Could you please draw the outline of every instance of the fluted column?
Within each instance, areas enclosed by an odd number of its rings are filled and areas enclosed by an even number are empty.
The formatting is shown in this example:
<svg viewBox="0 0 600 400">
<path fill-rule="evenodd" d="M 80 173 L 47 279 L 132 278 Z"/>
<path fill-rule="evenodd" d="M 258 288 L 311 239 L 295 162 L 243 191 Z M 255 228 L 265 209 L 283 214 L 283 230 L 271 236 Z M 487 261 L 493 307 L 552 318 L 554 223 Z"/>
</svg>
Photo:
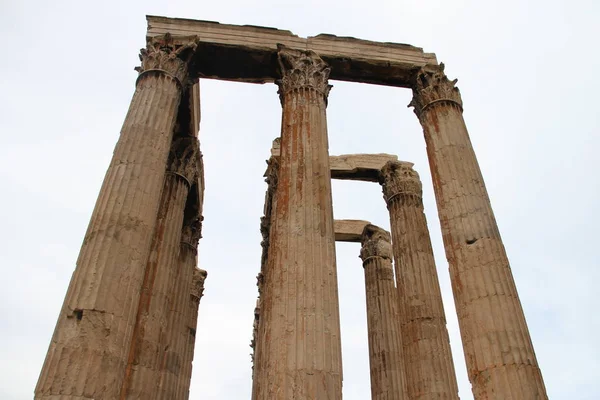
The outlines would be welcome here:
<svg viewBox="0 0 600 400">
<path fill-rule="evenodd" d="M 251 399 L 254 399 L 256 395 L 254 388 L 255 388 L 254 383 L 256 379 L 256 374 L 257 368 L 254 367 L 257 357 L 257 341 L 259 334 L 260 308 L 260 297 L 256 300 L 254 312 L 254 317 L 252 329 L 252 337 L 250 345 L 252 349 L 251 357 L 252 367 L 252 382 L 253 382 Z"/>
<path fill-rule="evenodd" d="M 174 139 L 171 149 L 169 162 L 151 252 L 148 261 L 138 308 L 138 315 L 129 355 L 129 362 L 121 394 L 121 399 L 152 399 L 156 394 L 161 372 L 161 354 L 166 343 L 167 325 L 170 309 L 170 298 L 174 295 L 169 291 L 173 288 L 179 267 L 177 263 L 179 253 L 185 205 L 191 185 L 197 178 L 197 167 L 199 160 L 198 141 L 194 136 Z"/>
<path fill-rule="evenodd" d="M 147 48 L 140 51 L 142 64 L 135 91 L 97 201 L 57 323 L 35 392 L 36 399 L 97 399 L 118 399 L 125 372 L 146 264 L 150 250 L 164 182 L 165 170 L 178 107 L 182 93 L 182 84 L 187 78 L 187 63 L 196 46 L 194 40 L 183 46 L 174 45 L 169 35 L 150 40 Z"/>
<path fill-rule="evenodd" d="M 390 219 L 401 324 L 408 395 L 410 399 L 430 400 L 437 399 L 458 400 L 458 390 L 449 341 L 441 293 L 422 200 L 422 186 L 418 173 L 411 167 L 413 163 L 390 161 L 381 170 L 380 181 L 390 215 Z"/>
<path fill-rule="evenodd" d="M 365 277 L 367 312 L 371 391 L 371 400 L 407 400 L 405 372 L 400 320 L 398 313 L 398 300 L 392 264 L 392 250 L 390 240 L 390 233 L 374 225 L 369 224 L 364 227 L 362 235 L 360 257 L 363 262 Z"/>
<path fill-rule="evenodd" d="M 196 337 L 196 333 L 198 318 L 200 301 L 203 296 L 204 289 L 204 285 L 207 275 L 207 271 L 194 267 L 190 291 L 188 306 L 187 318 L 188 322 L 184 327 L 184 334 L 188 339 L 186 343 L 185 353 L 183 365 L 183 373 L 180 378 L 181 398 L 186 400 L 189 399 L 189 390 L 192 374 L 192 364 L 194 356 Z"/>
<path fill-rule="evenodd" d="M 156 399 L 167 399 L 178 400 L 187 398 L 189 388 L 189 384 L 185 385 L 185 376 L 186 345 L 189 341 L 190 330 L 184 328 L 189 324 L 188 315 L 190 292 L 190 286 L 197 263 L 197 252 L 198 242 L 201 236 L 201 219 L 196 214 L 185 219 L 182 232 L 180 248 L 176 274 L 173 281 L 173 285 L 169 290 L 170 295 L 169 317 L 167 323 L 165 335 L 166 339 L 161 356 L 161 372 Z"/>
<path fill-rule="evenodd" d="M 423 127 L 445 247 L 470 381 L 475 399 L 546 399 L 547 395 L 507 257 L 498 229 L 481 172 L 462 115 L 462 102 L 458 88 L 444 75 L 444 66 L 440 65 L 420 71 L 416 79 L 411 103 Z"/>
<path fill-rule="evenodd" d="M 261 244 L 262 248 L 260 272 L 257 277 L 257 283 L 259 295 L 254 312 L 253 333 L 251 344 L 252 350 L 252 392 L 251 399 L 255 400 L 257 395 L 258 386 L 257 382 L 258 366 L 261 362 L 263 345 L 259 333 L 261 303 L 264 297 L 264 282 L 267 271 L 267 263 L 269 251 L 269 238 L 275 207 L 276 209 L 275 196 L 278 179 L 278 169 L 279 167 L 278 158 L 272 156 L 267 162 L 268 167 L 264 174 L 265 180 L 268 186 L 265 196 L 264 215 L 261 219 L 260 229 L 262 238 Z M 274 140 L 273 145 L 279 144 L 280 138 Z"/>
<path fill-rule="evenodd" d="M 342 394 L 342 369 L 337 280 L 326 118 L 326 100 L 330 88 L 328 84 L 329 68 L 314 52 L 294 50 L 280 47 L 278 54 L 282 79 L 277 82 L 283 109 L 280 159 L 275 212 L 270 232 L 270 242 L 264 288 L 264 299 L 261 304 L 260 339 L 264 345 L 256 383 L 258 400 L 324 399 L 339 400 Z"/>
</svg>

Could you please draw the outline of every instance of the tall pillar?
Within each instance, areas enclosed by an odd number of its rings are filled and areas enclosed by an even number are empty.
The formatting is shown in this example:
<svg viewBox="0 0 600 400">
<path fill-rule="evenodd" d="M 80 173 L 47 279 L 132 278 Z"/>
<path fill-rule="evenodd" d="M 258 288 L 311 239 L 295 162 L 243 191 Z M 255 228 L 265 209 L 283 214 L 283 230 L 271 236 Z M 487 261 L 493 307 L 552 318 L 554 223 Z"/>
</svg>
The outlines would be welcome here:
<svg viewBox="0 0 600 400">
<path fill-rule="evenodd" d="M 390 161 L 381 169 L 380 180 L 389 212 L 393 244 L 401 326 L 404 349 L 404 361 L 407 381 L 408 399 L 447 399 L 458 400 L 458 390 L 451 352 L 442 299 L 430 238 L 423 206 L 422 193 L 422 185 L 418 174 L 412 167 L 412 163 L 394 161 Z"/>
<path fill-rule="evenodd" d="M 204 288 L 204 283 L 207 276 L 207 271 L 194 267 L 190 291 L 188 306 L 188 321 L 184 328 L 184 333 L 188 339 L 186 345 L 183 366 L 183 373 L 180 379 L 180 384 L 182 396 L 181 398 L 185 400 L 189 399 L 189 390 L 192 374 L 192 364 L 194 355 L 199 308 L 200 301 L 203 296 Z"/>
<path fill-rule="evenodd" d="M 260 313 L 261 303 L 264 297 L 264 278 L 267 272 L 267 263 L 269 251 L 269 238 L 275 207 L 275 195 L 277 187 L 278 167 L 279 169 L 278 157 L 271 156 L 267 162 L 268 167 L 264 175 L 268 187 L 265 196 L 264 215 L 261 219 L 260 229 L 262 237 L 261 246 L 262 246 L 261 263 L 260 271 L 257 277 L 257 283 L 259 295 L 254 312 L 253 334 L 251 343 L 252 351 L 252 382 L 253 382 L 251 399 L 255 400 L 256 398 L 258 387 L 257 381 L 258 367 L 262 359 L 262 353 L 263 345 L 259 335 L 260 317 Z M 279 145 L 280 138 L 276 138 L 272 146 Z"/>
<path fill-rule="evenodd" d="M 407 393 L 402 343 L 401 328 L 398 312 L 398 300 L 392 264 L 392 252 L 389 233 L 375 225 L 367 224 L 364 229 L 362 235 L 360 257 L 363 262 L 365 277 L 368 329 L 369 354 L 371 385 L 371 400 L 408 400 Z"/>
<path fill-rule="evenodd" d="M 201 219 L 196 214 L 185 219 L 182 232 L 177 271 L 170 291 L 172 295 L 170 299 L 169 316 L 166 327 L 165 342 L 161 356 L 161 371 L 156 399 L 169 399 L 178 400 L 186 398 L 189 388 L 189 383 L 185 386 L 185 376 L 186 345 L 189 341 L 190 331 L 184 328 L 189 323 L 188 316 L 190 292 L 190 287 L 197 262 L 197 252 L 198 242 L 201 236 Z"/>
<path fill-rule="evenodd" d="M 438 67 L 428 67 L 418 73 L 413 91 L 413 99 L 411 103 L 423 127 L 445 247 L 468 371 L 475 399 L 546 399 L 547 395 L 507 257 L 498 229 L 481 173 L 462 115 L 462 102 L 459 89 L 445 76 L 443 64 Z"/>
<path fill-rule="evenodd" d="M 329 90 L 328 79 L 330 69 L 314 52 L 289 49 L 281 46 L 278 54 L 282 78 L 278 83 L 283 110 L 281 144 L 276 202 L 269 240 L 270 244 L 261 310 L 259 339 L 264 346 L 257 376 L 257 400 L 321 399 L 340 400 L 342 395 L 342 369 L 338 295 L 326 118 L 326 101 Z"/>
<path fill-rule="evenodd" d="M 260 307 L 260 298 L 257 298 L 255 305 L 254 314 L 253 326 L 252 333 L 252 337 L 250 345 L 252 349 L 251 357 L 252 367 L 252 383 L 253 381 L 252 400 L 255 397 L 254 390 L 255 373 L 256 369 L 254 367 L 255 362 L 256 358 L 256 343 L 259 333 Z"/>
<path fill-rule="evenodd" d="M 177 263 L 180 245 L 185 206 L 191 186 L 196 179 L 199 154 L 198 141 L 195 137 L 183 137 L 175 139 L 171 147 L 170 157 L 151 252 L 147 265 L 138 308 L 138 316 L 133 339 L 129 353 L 129 362 L 121 393 L 121 399 L 151 399 L 155 396 L 161 373 L 161 358 L 162 350 L 166 344 L 167 322 L 169 317 L 171 293 L 177 274 L 178 267 Z"/>
<path fill-rule="evenodd" d="M 182 84 L 187 78 L 188 62 L 196 47 L 195 40 L 183 46 L 174 45 L 170 35 L 150 40 L 147 48 L 140 51 L 142 64 L 135 91 L 88 227 L 77 262 L 35 391 L 36 399 L 108 399 L 118 398 L 127 363 L 146 264 L 150 250 L 164 182 L 166 165 L 179 103 L 182 95 Z"/>
</svg>

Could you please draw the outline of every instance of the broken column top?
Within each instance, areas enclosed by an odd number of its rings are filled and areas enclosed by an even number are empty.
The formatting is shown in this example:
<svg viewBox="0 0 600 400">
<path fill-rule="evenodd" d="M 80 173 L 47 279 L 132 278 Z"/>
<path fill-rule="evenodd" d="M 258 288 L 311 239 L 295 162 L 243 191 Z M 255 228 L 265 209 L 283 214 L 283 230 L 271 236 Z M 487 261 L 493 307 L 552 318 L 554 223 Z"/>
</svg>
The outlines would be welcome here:
<svg viewBox="0 0 600 400">
<path fill-rule="evenodd" d="M 391 235 L 389 232 L 373 224 L 369 224 L 364 227 L 361 237 L 361 246 L 360 257 L 364 262 L 373 257 L 379 257 L 391 260 L 392 258 Z"/>
<path fill-rule="evenodd" d="M 413 168 L 413 164 L 406 162 L 387 162 L 381 171 L 380 180 L 386 202 L 389 206 L 391 200 L 400 196 L 414 196 L 418 198 L 422 198 L 422 184 L 420 180 L 419 175 Z M 421 201 L 420 199 L 417 203 Z"/>
</svg>

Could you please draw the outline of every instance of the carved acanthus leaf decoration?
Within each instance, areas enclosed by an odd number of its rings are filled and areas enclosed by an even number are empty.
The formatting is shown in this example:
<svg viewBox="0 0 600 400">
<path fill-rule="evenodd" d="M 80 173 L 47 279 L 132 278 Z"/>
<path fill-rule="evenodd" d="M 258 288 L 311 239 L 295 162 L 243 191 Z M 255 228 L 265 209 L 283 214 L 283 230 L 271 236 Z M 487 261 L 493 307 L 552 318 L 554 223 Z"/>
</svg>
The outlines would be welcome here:
<svg viewBox="0 0 600 400">
<path fill-rule="evenodd" d="M 197 180 L 200 173 L 200 168 L 202 164 L 198 138 L 193 137 L 184 137 L 174 139 L 170 150 L 167 171 L 180 176 L 186 180 L 189 188 Z"/>
<path fill-rule="evenodd" d="M 203 297 L 204 287 L 204 283 L 207 276 L 207 271 L 198 268 L 194 268 L 192 279 L 191 292 L 191 296 L 199 301 Z"/>
<path fill-rule="evenodd" d="M 313 89 L 322 94 L 325 102 L 332 86 L 328 84 L 329 75 L 331 70 L 326 62 L 321 59 L 314 51 L 308 50 L 300 50 L 292 49 L 282 45 L 278 45 L 278 58 L 280 70 L 282 78 L 276 81 L 279 87 L 279 92 L 281 100 L 291 91 L 301 89 Z"/>
<path fill-rule="evenodd" d="M 271 150 L 271 155 L 274 156 L 279 156 L 281 151 L 281 137 L 278 137 L 273 140 Z"/>
<path fill-rule="evenodd" d="M 276 190 L 278 182 L 279 161 L 278 157 L 272 157 L 267 161 L 267 169 L 264 175 L 265 181 L 268 185 L 268 190 L 274 194 Z"/>
<path fill-rule="evenodd" d="M 178 42 L 183 40 L 184 44 L 176 44 L 172 36 L 168 32 L 165 35 L 154 37 L 148 40 L 147 47 L 140 50 L 140 56 L 141 66 L 135 68 L 140 74 L 152 70 L 159 70 L 164 71 L 175 78 L 182 85 L 187 82 L 189 62 L 196 49 L 199 39 L 197 36 L 193 36 L 182 38 L 178 38 Z"/>
<path fill-rule="evenodd" d="M 407 107 L 414 107 L 414 112 L 420 117 L 423 111 L 432 104 L 439 102 L 450 102 L 456 104 L 462 109 L 462 101 L 459 89 L 455 86 L 457 79 L 450 81 L 444 73 L 445 66 L 442 62 L 439 66 L 423 68 L 417 73 L 415 85 L 413 88 L 413 98 Z"/>
<path fill-rule="evenodd" d="M 182 231 L 181 242 L 186 244 L 190 246 L 194 249 L 197 249 L 198 243 L 201 237 L 202 225 L 202 217 L 186 221 L 184 221 L 184 225 Z"/>
<path fill-rule="evenodd" d="M 261 219 L 260 230 L 263 239 L 261 243 L 263 250 L 261 260 L 261 270 L 264 269 L 267 260 L 269 247 L 269 239 L 271 223 L 272 209 L 278 182 L 278 178 L 279 162 L 277 157 L 272 156 L 267 162 L 268 167 L 264 175 L 268 186 L 265 196 L 264 215 Z"/>
<path fill-rule="evenodd" d="M 375 225 L 367 224 L 363 230 L 361 240 L 361 246 L 360 257 L 363 261 L 363 262 L 372 257 L 380 257 L 392 260 L 391 234 L 385 230 Z"/>
<path fill-rule="evenodd" d="M 418 173 L 412 168 L 413 164 L 408 162 L 396 161 L 388 161 L 381 170 L 379 179 L 381 184 L 385 201 L 389 205 L 392 200 L 404 196 L 412 196 L 417 198 L 422 202 L 422 185 Z"/>
</svg>

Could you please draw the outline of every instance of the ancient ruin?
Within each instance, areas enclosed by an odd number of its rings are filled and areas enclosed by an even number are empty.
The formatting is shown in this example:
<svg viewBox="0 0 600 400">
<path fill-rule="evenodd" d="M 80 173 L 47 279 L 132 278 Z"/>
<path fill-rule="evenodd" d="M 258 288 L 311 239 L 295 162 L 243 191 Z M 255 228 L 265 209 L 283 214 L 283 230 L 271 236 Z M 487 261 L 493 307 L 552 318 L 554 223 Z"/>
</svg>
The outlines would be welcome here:
<svg viewBox="0 0 600 400">
<path fill-rule="evenodd" d="M 412 108 L 423 127 L 469 378 L 475 399 L 548 399 L 508 260 L 462 114 L 462 100 L 455 80 L 448 79 L 434 55 L 414 46 L 324 35 L 302 38 L 283 30 L 182 19 L 148 16 L 147 46 L 141 50 L 136 88 L 86 234 L 35 391 L 35 399 L 189 399 L 196 329 L 210 329 L 197 320 L 207 272 L 198 268 L 197 247 L 201 237 L 204 184 L 199 135 L 200 113 L 199 78 L 277 84 L 282 108 L 282 128 L 272 148 L 265 175 L 268 186 L 260 229 L 263 237 L 252 343 L 252 400 L 342 399 L 342 360 L 335 241 L 359 242 L 365 280 L 372 400 L 458 399 L 458 390 L 439 284 L 423 205 L 421 181 L 412 164 L 387 154 L 329 155 L 326 111 L 331 79 L 385 85 L 413 90 Z M 390 219 L 391 233 L 362 220 L 334 220 L 330 179 L 349 179 L 381 184 Z"/>
</svg>

